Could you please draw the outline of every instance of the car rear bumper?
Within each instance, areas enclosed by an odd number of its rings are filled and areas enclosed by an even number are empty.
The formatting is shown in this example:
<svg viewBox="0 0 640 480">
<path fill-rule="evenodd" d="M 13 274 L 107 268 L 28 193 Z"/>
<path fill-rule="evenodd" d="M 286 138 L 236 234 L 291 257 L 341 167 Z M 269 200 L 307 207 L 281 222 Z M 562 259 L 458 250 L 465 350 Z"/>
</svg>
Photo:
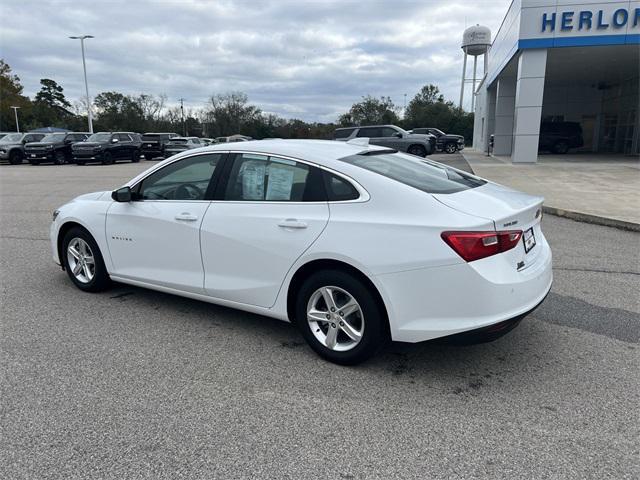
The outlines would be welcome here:
<svg viewBox="0 0 640 480">
<path fill-rule="evenodd" d="M 540 304 L 550 290 L 552 282 L 552 253 L 546 241 L 542 235 L 536 248 L 540 248 L 534 263 L 524 270 L 517 271 L 515 264 L 505 271 L 504 260 L 496 258 L 492 270 L 487 259 L 481 260 L 485 264 L 461 263 L 447 266 L 406 271 L 376 276 L 374 281 L 380 290 L 388 310 L 392 339 L 397 341 L 418 342 L 483 328 L 526 314 Z"/>
<path fill-rule="evenodd" d="M 142 147 L 141 150 L 141 154 L 144 155 L 152 155 L 153 157 L 157 157 L 164 156 L 164 151 L 163 149 L 155 148 Z"/>
</svg>

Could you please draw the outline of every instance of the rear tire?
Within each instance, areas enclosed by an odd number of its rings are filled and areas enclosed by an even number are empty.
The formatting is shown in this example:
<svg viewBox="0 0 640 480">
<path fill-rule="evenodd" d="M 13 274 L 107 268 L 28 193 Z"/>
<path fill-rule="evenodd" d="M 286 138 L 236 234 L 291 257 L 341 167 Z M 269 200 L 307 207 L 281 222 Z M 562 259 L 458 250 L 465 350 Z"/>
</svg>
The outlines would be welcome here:
<svg viewBox="0 0 640 480">
<path fill-rule="evenodd" d="M 132 154 L 132 158 L 131 159 L 132 163 L 138 163 L 140 160 L 140 151 L 138 150 L 134 150 Z"/>
<path fill-rule="evenodd" d="M 367 286 L 351 274 L 338 270 L 323 270 L 312 274 L 302 285 L 295 300 L 295 321 L 303 336 L 310 346 L 318 355 L 331 362 L 343 365 L 353 365 L 363 362 L 378 352 L 388 339 L 386 314 L 381 309 L 374 295 Z M 331 299 L 332 306 L 328 306 L 326 298 Z"/>
<path fill-rule="evenodd" d="M 17 150 L 15 150 L 10 153 L 9 162 L 12 165 L 17 165 L 22 164 L 23 160 L 23 156 L 21 152 Z"/>
<path fill-rule="evenodd" d="M 103 155 L 102 164 L 105 165 L 109 165 L 113 164 L 113 158 L 110 152 L 105 152 Z"/>
<path fill-rule="evenodd" d="M 80 289 L 87 292 L 98 292 L 106 290 L 110 286 L 111 281 L 107 272 L 102 255 L 97 244 L 88 231 L 80 227 L 73 227 L 65 235 L 62 243 L 61 260 L 69 277 L 74 284 Z M 69 249 L 73 246 L 73 252 Z"/>
<path fill-rule="evenodd" d="M 153 159 L 153 156 L 149 154 L 145 154 L 144 156 L 145 160 L 147 160 L 148 161 Z"/>
<path fill-rule="evenodd" d="M 426 149 L 423 146 L 419 145 L 412 145 L 408 148 L 407 153 L 417 156 L 422 157 L 426 157 L 427 153 Z"/>
<path fill-rule="evenodd" d="M 454 143 L 447 143 L 445 146 L 444 151 L 448 154 L 452 154 L 457 152 L 457 145 Z"/>
</svg>

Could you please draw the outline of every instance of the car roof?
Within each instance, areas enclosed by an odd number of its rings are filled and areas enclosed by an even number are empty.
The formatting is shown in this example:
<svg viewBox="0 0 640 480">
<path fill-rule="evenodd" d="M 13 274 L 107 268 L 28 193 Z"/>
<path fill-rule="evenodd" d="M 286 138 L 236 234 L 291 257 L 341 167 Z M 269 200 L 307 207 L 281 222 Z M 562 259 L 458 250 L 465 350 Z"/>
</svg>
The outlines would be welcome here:
<svg viewBox="0 0 640 480">
<path fill-rule="evenodd" d="M 269 155 L 290 157 L 307 161 L 332 168 L 338 166 L 337 161 L 342 158 L 364 152 L 380 150 L 389 150 L 388 147 L 369 145 L 354 144 L 330 140 L 282 139 L 273 139 L 266 142 L 259 140 L 218 144 L 201 148 L 200 151 L 211 151 L 250 152 L 261 153 Z"/>
</svg>

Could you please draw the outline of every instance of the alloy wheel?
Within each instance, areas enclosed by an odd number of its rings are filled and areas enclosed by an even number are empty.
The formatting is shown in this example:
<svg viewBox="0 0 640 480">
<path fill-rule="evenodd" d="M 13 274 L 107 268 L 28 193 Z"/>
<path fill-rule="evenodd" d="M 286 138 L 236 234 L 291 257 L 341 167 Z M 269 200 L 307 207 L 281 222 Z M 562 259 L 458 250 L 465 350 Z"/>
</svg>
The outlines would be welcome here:
<svg viewBox="0 0 640 480">
<path fill-rule="evenodd" d="M 333 286 L 325 286 L 316 290 L 311 296 L 307 305 L 307 320 L 312 333 L 320 343 L 331 350 L 344 352 L 352 349 L 358 345 L 363 337 L 365 322 L 362 309 L 354 297 L 346 290 Z"/>
<path fill-rule="evenodd" d="M 84 284 L 86 284 L 92 281 L 96 272 L 95 258 L 91 249 L 87 242 L 81 238 L 75 236 L 69 243 L 67 249 L 67 259 L 70 270 L 76 280 Z"/>
<path fill-rule="evenodd" d="M 449 143 L 449 144 L 446 145 L 445 150 L 447 153 L 452 154 L 456 152 L 457 148 L 454 144 Z"/>
</svg>

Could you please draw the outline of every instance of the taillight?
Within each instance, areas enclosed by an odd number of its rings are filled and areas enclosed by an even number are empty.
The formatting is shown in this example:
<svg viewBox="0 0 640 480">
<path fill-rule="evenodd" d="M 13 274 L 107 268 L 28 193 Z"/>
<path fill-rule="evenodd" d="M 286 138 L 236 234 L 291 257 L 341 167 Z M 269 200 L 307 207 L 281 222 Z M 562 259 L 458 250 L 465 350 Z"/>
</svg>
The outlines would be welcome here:
<svg viewBox="0 0 640 480">
<path fill-rule="evenodd" d="M 477 260 L 510 250 L 516 246 L 522 235 L 522 231 L 518 230 L 511 231 L 483 232 L 444 231 L 441 235 L 442 239 L 459 255 L 466 261 L 469 262 Z"/>
</svg>

